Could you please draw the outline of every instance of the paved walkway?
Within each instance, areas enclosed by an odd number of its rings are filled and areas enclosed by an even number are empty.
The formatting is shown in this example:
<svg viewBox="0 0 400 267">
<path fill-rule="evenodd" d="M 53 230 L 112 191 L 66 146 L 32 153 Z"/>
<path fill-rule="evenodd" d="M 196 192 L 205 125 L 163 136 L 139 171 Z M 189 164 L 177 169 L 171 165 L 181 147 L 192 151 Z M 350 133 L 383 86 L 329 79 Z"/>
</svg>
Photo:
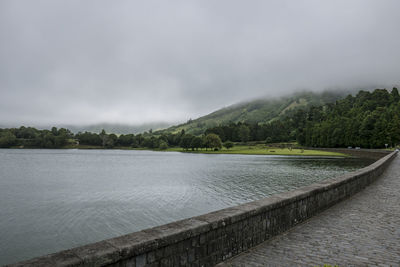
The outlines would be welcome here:
<svg viewBox="0 0 400 267">
<path fill-rule="evenodd" d="M 289 231 L 263 243 L 217 266 L 322 266 L 326 264 L 342 266 L 400 266 L 400 156 L 396 156 L 388 168 L 378 180 L 359 193 L 299 225 Z"/>
</svg>

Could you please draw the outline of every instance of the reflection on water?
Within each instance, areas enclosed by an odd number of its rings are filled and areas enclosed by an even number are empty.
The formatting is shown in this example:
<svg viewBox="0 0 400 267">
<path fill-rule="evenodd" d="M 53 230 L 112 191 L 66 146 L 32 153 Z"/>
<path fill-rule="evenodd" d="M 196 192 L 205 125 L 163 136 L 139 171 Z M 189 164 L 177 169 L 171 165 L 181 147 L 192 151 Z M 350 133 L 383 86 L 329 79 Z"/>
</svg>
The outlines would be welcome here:
<svg viewBox="0 0 400 267">
<path fill-rule="evenodd" d="M 0 265 L 73 247 L 140 230 L 146 228 L 205 213 L 292 189 L 363 167 L 372 162 L 368 160 L 335 158 L 313 158 L 243 155 L 210 155 L 139 151 L 101 150 L 8 150 L 0 149 Z"/>
</svg>

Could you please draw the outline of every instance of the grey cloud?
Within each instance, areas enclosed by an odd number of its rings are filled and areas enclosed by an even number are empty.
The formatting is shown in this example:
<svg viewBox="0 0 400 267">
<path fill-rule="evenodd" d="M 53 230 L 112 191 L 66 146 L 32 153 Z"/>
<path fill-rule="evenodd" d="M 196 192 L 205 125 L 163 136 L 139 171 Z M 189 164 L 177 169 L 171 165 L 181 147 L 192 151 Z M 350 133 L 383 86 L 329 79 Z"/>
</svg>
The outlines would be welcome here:
<svg viewBox="0 0 400 267">
<path fill-rule="evenodd" d="M 24 1 L 2 0 L 0 4 L 0 123 L 32 124 L 43 123 L 62 123 L 75 124 L 105 122 L 138 123 L 153 121 L 183 121 L 209 112 L 226 105 L 251 98 L 277 96 L 301 89 L 318 90 L 333 88 L 361 88 L 374 86 L 389 87 L 400 84 L 400 41 L 398 17 L 400 2 L 396 0 L 282 1 L 73 1 L 50 0 Z"/>
</svg>

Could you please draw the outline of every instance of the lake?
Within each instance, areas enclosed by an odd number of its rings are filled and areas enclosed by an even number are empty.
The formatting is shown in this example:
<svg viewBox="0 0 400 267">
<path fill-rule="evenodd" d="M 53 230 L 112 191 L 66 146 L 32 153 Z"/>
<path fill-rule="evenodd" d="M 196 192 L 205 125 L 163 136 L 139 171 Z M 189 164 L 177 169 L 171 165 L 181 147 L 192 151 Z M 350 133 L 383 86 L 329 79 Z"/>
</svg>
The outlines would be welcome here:
<svg viewBox="0 0 400 267">
<path fill-rule="evenodd" d="M 372 163 L 372 160 L 348 158 L 321 158 L 247 155 L 198 154 L 125 150 L 56 150 L 0 149 L 0 265 L 14 262 L 90 243 L 228 207 L 258 199 L 280 192 L 286 191 L 361 168 Z"/>
</svg>

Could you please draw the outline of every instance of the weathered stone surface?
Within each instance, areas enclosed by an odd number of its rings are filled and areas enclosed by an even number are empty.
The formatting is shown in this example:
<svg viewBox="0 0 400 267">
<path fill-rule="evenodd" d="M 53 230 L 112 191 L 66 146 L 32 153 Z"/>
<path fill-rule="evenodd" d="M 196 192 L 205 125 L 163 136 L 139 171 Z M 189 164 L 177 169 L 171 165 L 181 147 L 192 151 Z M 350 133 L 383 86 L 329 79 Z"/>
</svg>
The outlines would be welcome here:
<svg viewBox="0 0 400 267">
<path fill-rule="evenodd" d="M 142 267 L 146 266 L 146 254 L 141 254 L 143 255 L 138 255 L 135 259 L 135 266 L 138 267 Z"/>
<path fill-rule="evenodd" d="M 55 262 L 51 260 L 50 256 L 43 256 L 43 257 L 31 259 L 31 260 L 24 261 L 14 264 L 10 265 L 6 265 L 6 267 L 9 266 L 17 267 L 28 266 L 26 267 L 40 266 L 47 267 L 54 266 Z"/>
<path fill-rule="evenodd" d="M 16 264 L 10 265 L 11 266 L 17 267 L 22 266 L 44 266 L 42 267 L 51 266 L 58 266 L 62 267 L 67 266 L 78 266 L 82 264 L 83 264 L 83 260 L 70 250 L 67 250 L 52 254 L 51 254 L 37 258 L 32 259 L 27 261 L 23 261 Z"/>
<path fill-rule="evenodd" d="M 107 242 L 118 249 L 120 254 L 121 258 L 126 258 L 142 254 L 146 252 L 154 249 L 158 247 L 157 237 L 149 233 L 141 231 L 111 239 L 107 240 Z"/>
<path fill-rule="evenodd" d="M 156 227 L 148 229 L 142 231 L 149 234 L 150 234 L 156 237 L 160 247 L 168 244 L 175 243 L 194 236 L 207 231 L 210 230 L 210 225 L 206 222 L 199 220 L 196 217 L 194 218 L 187 219 Z"/>
<path fill-rule="evenodd" d="M 84 265 L 91 266 L 104 266 L 118 261 L 120 258 L 119 250 L 105 241 L 99 242 L 71 249 L 72 254 L 73 253 L 83 260 Z"/>
<path fill-rule="evenodd" d="M 210 225 L 212 229 L 215 229 L 220 227 L 224 227 L 227 225 L 246 218 L 246 213 L 239 209 L 233 208 L 228 208 L 226 209 L 225 209 L 213 212 L 203 215 L 195 217 L 198 220 L 205 222 Z"/>
<path fill-rule="evenodd" d="M 277 194 L 269 197 L 254 201 L 240 205 L 234 208 L 240 209 L 247 212 L 248 216 L 249 215 L 257 214 L 261 212 L 266 212 L 266 211 L 275 209 L 282 206 L 282 197 L 278 196 L 281 194 Z"/>
</svg>

